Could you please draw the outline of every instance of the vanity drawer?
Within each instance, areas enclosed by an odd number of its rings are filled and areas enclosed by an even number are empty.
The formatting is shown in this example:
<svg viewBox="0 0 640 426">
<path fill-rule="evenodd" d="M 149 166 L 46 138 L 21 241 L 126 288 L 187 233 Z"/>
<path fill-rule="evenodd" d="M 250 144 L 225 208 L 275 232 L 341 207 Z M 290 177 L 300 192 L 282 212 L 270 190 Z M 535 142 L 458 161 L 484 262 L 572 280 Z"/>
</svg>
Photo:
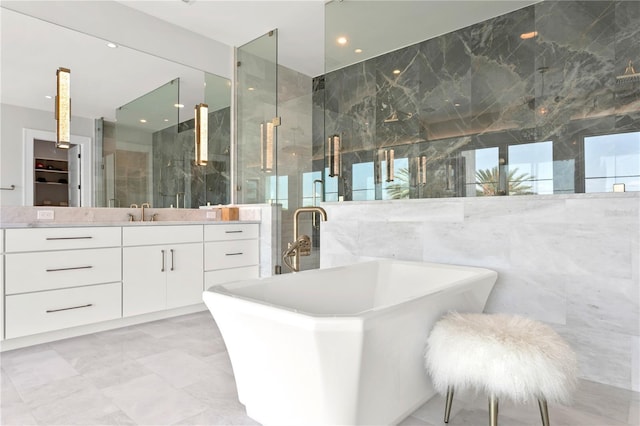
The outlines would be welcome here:
<svg viewBox="0 0 640 426">
<path fill-rule="evenodd" d="M 123 246 L 149 245 L 203 242 L 203 225 L 148 225 L 146 226 L 137 226 L 123 227 Z"/>
<path fill-rule="evenodd" d="M 104 247 L 113 247 L 121 245 L 121 227 L 72 227 L 70 228 L 54 228 L 6 229 L 6 252 L 44 251 L 51 250 L 78 249 Z"/>
<path fill-rule="evenodd" d="M 205 271 L 212 270 L 233 268 L 245 266 L 257 265 L 259 257 L 258 240 L 239 240 L 237 241 L 211 242 L 205 243 Z"/>
<path fill-rule="evenodd" d="M 234 240 L 257 239 L 259 235 L 258 234 L 259 224 L 222 224 L 218 225 L 205 225 L 204 234 L 204 241 L 225 241 Z"/>
<path fill-rule="evenodd" d="M 259 268 L 257 264 L 252 266 L 218 270 L 205 272 L 205 284 L 204 288 L 205 290 L 213 286 L 235 281 L 254 279 L 259 278 Z"/>
<path fill-rule="evenodd" d="M 6 294 L 12 294 L 48 290 L 93 284 L 121 281 L 121 248 L 107 248 L 103 249 L 75 250 L 64 251 L 6 254 L 6 279 L 5 286 Z"/>
<path fill-rule="evenodd" d="M 7 296 L 6 301 L 6 339 L 99 322 L 114 319 L 121 317 L 121 283 L 112 283 L 100 285 Z"/>
</svg>

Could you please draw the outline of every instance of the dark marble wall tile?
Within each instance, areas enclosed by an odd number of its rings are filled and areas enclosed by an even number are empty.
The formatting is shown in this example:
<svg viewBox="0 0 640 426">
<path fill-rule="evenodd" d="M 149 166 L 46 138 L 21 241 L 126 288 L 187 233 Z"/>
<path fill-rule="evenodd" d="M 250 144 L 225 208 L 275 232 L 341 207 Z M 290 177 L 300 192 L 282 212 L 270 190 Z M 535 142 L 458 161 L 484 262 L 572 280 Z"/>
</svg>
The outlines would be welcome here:
<svg viewBox="0 0 640 426">
<path fill-rule="evenodd" d="M 527 128 L 535 125 L 531 101 L 535 95 L 533 78 L 535 51 L 535 40 L 521 38 L 521 34 L 535 30 L 534 8 L 530 7 L 477 24 L 461 31 L 468 40 L 471 62 L 470 112 L 472 117 L 470 125 L 471 133 L 478 134 L 514 128 Z"/>
<path fill-rule="evenodd" d="M 421 67 L 419 58 L 420 50 L 418 45 L 413 45 L 381 56 L 369 62 L 375 67 L 376 83 L 376 99 L 375 144 L 376 148 L 411 143 L 421 140 L 419 119 Z"/>
<path fill-rule="evenodd" d="M 616 36 L 615 45 L 614 72 L 616 79 L 614 92 L 615 96 L 615 106 L 617 118 L 615 127 L 622 130 L 626 128 L 637 128 L 640 124 L 640 76 L 632 77 L 625 77 L 625 72 L 640 74 L 640 1 L 622 1 L 615 4 L 615 32 Z"/>
<path fill-rule="evenodd" d="M 463 134 L 469 132 L 471 115 L 471 60 L 466 32 L 456 32 L 420 43 L 420 53 L 418 66 L 421 70 L 420 80 L 419 119 L 421 123 L 423 140 L 435 140 L 445 138 L 452 134 Z"/>
<path fill-rule="evenodd" d="M 194 120 L 189 120 L 155 133 L 153 137 L 153 187 L 154 207 L 180 207 L 195 208 L 208 204 L 228 204 L 230 192 L 230 107 L 209 113 L 208 151 L 209 159 L 207 166 L 196 166 L 194 162 Z"/>
<path fill-rule="evenodd" d="M 462 152 L 487 147 L 499 147 L 499 158 L 508 166 L 509 146 L 553 140 L 554 193 L 584 192 L 583 138 L 588 135 L 640 130 L 640 79 L 618 80 L 632 60 L 640 72 L 640 1 L 556 1 L 549 0 L 335 71 L 323 76 L 324 86 L 317 102 L 324 101 L 323 127 L 314 123 L 314 132 L 339 133 L 343 135 L 343 147 L 348 154 L 343 159 L 344 199 L 350 199 L 350 170 L 355 162 L 376 161 L 377 149 L 394 146 L 397 158 L 407 158 L 409 165 L 410 194 L 411 198 L 474 195 L 474 187 L 464 189 L 465 175 L 474 167 L 464 164 Z M 427 183 L 416 185 L 417 162 L 423 155 L 428 160 Z M 382 195 L 376 187 L 376 199 Z M 451 170 L 458 174 L 451 180 Z M 530 32 L 532 37 L 521 37 Z"/>
</svg>

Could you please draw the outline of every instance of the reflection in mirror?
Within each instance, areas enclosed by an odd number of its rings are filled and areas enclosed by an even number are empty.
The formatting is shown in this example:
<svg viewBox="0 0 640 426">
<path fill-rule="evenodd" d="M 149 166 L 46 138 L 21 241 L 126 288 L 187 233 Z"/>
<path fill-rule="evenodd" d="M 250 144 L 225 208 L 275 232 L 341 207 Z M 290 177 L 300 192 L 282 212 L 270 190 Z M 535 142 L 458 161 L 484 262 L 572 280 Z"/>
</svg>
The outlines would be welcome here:
<svg viewBox="0 0 640 426">
<path fill-rule="evenodd" d="M 317 99 L 324 99 L 323 135 L 341 134 L 341 169 L 337 177 L 325 173 L 325 199 L 376 200 L 399 198 L 454 197 L 602 192 L 640 190 L 640 85 L 623 76 L 631 61 L 640 61 L 640 3 L 627 1 L 573 2 L 546 0 L 437 37 L 387 45 L 396 29 L 391 27 L 380 36 L 389 50 L 371 56 L 362 42 L 375 46 L 376 39 L 369 24 L 387 19 L 381 14 L 371 16 L 376 10 L 408 15 L 406 19 L 389 20 L 401 23 L 397 33 L 410 33 L 412 2 L 333 2 L 326 5 L 326 74 L 316 79 Z M 314 167 L 316 171 L 328 166 L 332 155 L 325 137 L 325 162 Z M 348 46 L 337 46 L 337 31 L 349 38 Z M 337 194 L 327 189 L 337 186 Z"/>
<path fill-rule="evenodd" d="M 229 106 L 231 94 L 228 80 L 217 76 L 123 46 L 108 46 L 107 41 L 22 14 L 2 7 L 1 20 L 2 79 L 1 90 L 3 133 L 0 148 L 2 165 L 0 172 L 2 186 L 16 185 L 16 191 L 3 191 L 1 205 L 21 205 L 25 203 L 20 182 L 25 172 L 22 144 L 23 129 L 55 130 L 53 94 L 55 96 L 55 70 L 62 66 L 73 70 L 73 80 L 71 86 L 71 135 L 91 138 L 96 158 L 91 163 L 93 182 L 81 181 L 83 187 L 94 187 L 93 206 L 122 206 L 147 201 L 168 206 L 177 202 L 159 194 L 168 190 L 190 194 L 190 198 L 180 198 L 180 206 L 194 207 L 208 203 L 228 202 L 228 161 L 221 157 L 211 160 L 219 164 L 205 170 L 192 170 L 192 163 L 186 163 L 180 175 L 184 189 L 163 188 L 155 180 L 159 175 L 153 138 L 159 139 L 159 132 L 170 127 L 182 138 L 189 141 L 189 148 L 193 153 L 193 117 L 194 105 L 203 102 L 215 105 L 217 109 L 210 108 L 210 123 L 217 121 L 217 129 L 210 131 L 210 154 L 221 156 L 230 144 Z M 170 122 L 155 122 L 156 103 L 144 104 L 141 98 L 174 80 L 179 81 L 179 96 L 174 97 L 166 114 Z M 124 116 L 117 118 L 122 130 L 126 125 L 145 137 L 135 141 L 130 133 L 120 142 L 116 133 L 116 111 L 121 107 L 132 108 L 137 105 L 147 109 L 144 113 L 148 120 L 144 131 L 136 113 L 129 114 L 138 122 L 127 123 Z M 128 195 L 117 194 L 120 183 L 115 180 L 134 181 L 134 175 L 120 175 L 120 170 L 132 170 L 128 162 L 140 163 L 140 153 L 146 150 L 148 159 L 140 173 L 138 184 L 147 188 L 143 194 L 138 189 L 128 194 L 126 184 L 122 190 Z M 209 185 L 183 181 L 190 176 L 194 179 L 207 180 Z M 211 89 L 203 85 L 209 81 L 225 90 Z M 173 107 L 177 103 L 185 104 L 184 108 Z M 102 176 L 104 170 L 111 174 Z"/>
</svg>

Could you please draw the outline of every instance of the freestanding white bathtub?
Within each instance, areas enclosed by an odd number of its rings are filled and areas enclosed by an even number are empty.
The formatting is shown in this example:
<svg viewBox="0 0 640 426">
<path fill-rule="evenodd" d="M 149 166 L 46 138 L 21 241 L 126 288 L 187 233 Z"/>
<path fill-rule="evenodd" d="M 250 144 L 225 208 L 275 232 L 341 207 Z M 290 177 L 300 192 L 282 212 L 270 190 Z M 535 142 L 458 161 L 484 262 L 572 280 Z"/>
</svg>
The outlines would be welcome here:
<svg viewBox="0 0 640 426">
<path fill-rule="evenodd" d="M 232 363 L 240 401 L 246 406 L 248 416 L 265 425 L 352 425 L 394 424 L 402 420 L 430 398 L 434 392 L 423 366 L 425 343 L 432 326 L 446 311 L 481 312 L 497 277 L 496 272 L 480 268 L 428 263 L 383 260 L 231 283 L 209 288 L 202 296 L 219 327 Z"/>
</svg>

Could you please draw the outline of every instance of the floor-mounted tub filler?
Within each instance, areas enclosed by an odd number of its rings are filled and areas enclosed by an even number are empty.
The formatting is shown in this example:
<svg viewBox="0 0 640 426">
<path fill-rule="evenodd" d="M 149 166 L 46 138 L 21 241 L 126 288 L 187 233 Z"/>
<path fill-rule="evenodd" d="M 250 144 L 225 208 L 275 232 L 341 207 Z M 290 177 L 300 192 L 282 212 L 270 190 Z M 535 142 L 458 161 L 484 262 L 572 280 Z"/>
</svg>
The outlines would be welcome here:
<svg viewBox="0 0 640 426">
<path fill-rule="evenodd" d="M 481 268 L 428 263 L 382 260 L 351 265 L 237 282 L 212 287 L 204 292 L 203 298 L 219 327 L 232 363 L 240 402 L 246 406 L 248 416 L 265 425 L 355 425 L 396 424 L 433 396 L 434 392 L 424 369 L 424 354 L 426 339 L 435 322 L 447 311 L 481 312 L 497 277 L 496 272 Z"/>
</svg>

